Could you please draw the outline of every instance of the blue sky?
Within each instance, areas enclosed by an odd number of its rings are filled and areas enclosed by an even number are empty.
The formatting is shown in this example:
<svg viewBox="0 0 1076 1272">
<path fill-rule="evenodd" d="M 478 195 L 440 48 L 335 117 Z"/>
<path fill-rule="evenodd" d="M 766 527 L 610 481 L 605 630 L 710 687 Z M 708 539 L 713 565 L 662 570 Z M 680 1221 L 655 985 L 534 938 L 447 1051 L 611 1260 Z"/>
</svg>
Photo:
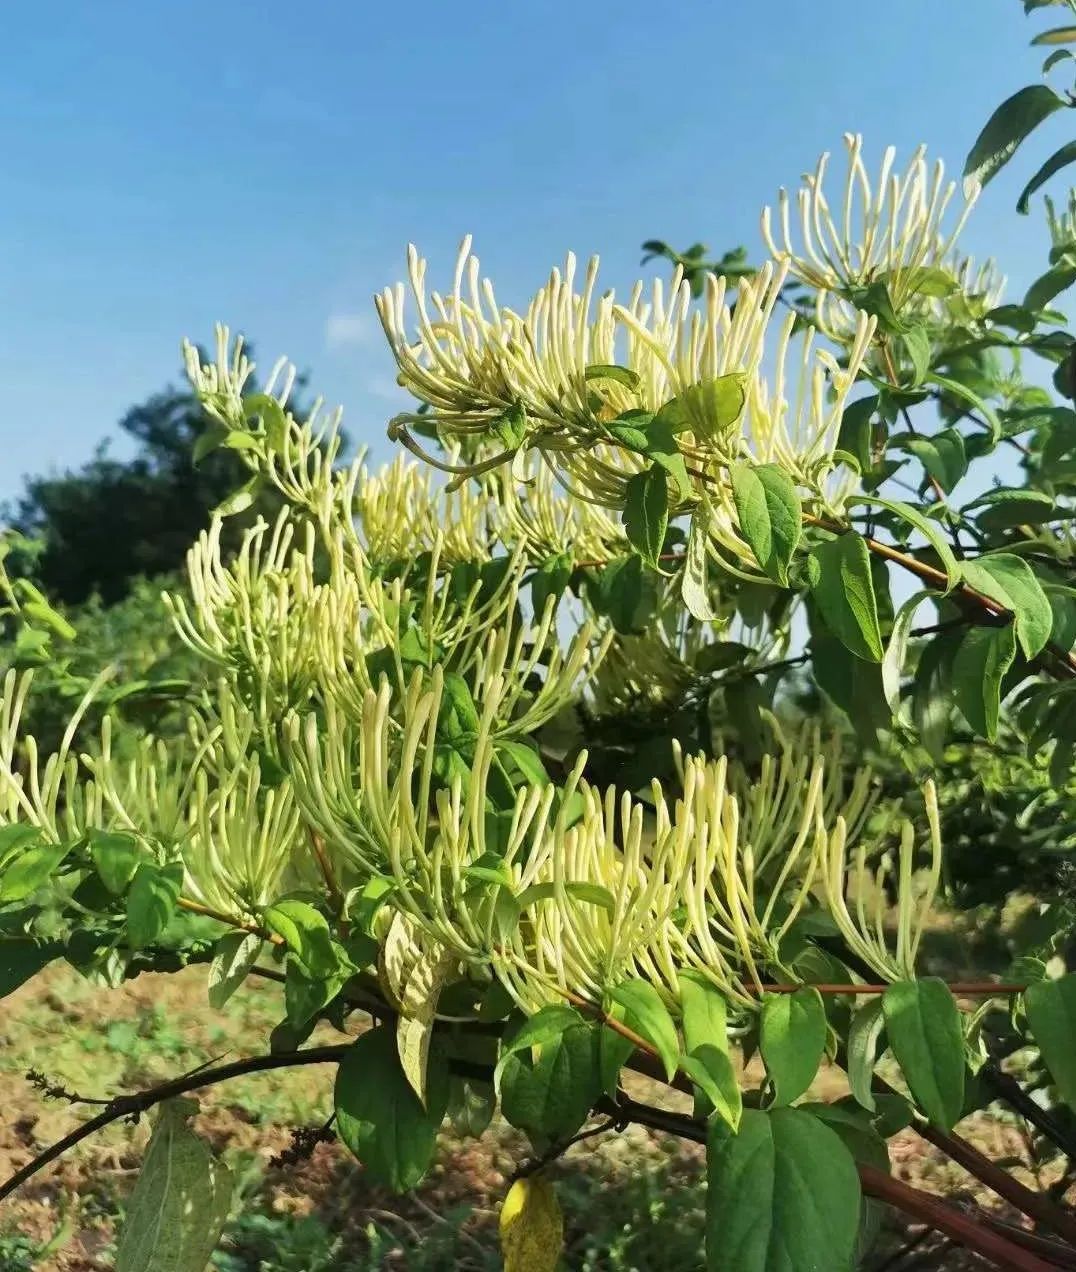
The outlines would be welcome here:
<svg viewBox="0 0 1076 1272">
<path fill-rule="evenodd" d="M 468 231 L 503 300 L 520 303 L 567 250 L 602 253 L 604 280 L 619 287 L 636 277 L 643 238 L 758 248 L 758 209 L 851 130 L 863 132 L 871 155 L 924 141 L 957 172 L 979 127 L 1001 97 L 1037 76 L 1038 61 L 1026 44 L 1035 29 L 1016 0 L 772 0 L 768 5 L 722 2 L 658 5 L 621 0 L 380 4 L 368 0 L 148 3 L 143 0 L 38 0 L 6 11 L 0 122 L 5 171 L 0 209 L 0 356 L 5 394 L 0 499 L 16 493 L 24 473 L 82 463 L 130 405 L 178 376 L 179 337 L 208 341 L 218 319 L 249 334 L 264 365 L 283 352 L 312 372 L 314 387 L 343 406 L 350 435 L 387 455 L 384 422 L 401 401 L 373 313 L 371 294 L 400 275 L 409 239 L 429 257 L 435 285 L 449 281 L 458 240 Z M 975 254 L 1000 246 L 1015 291 L 1038 272 L 1046 235 L 1040 217 L 1018 218 L 1012 208 L 1020 180 L 1068 134 L 1062 119 L 988 189 L 963 242 Z"/>
</svg>

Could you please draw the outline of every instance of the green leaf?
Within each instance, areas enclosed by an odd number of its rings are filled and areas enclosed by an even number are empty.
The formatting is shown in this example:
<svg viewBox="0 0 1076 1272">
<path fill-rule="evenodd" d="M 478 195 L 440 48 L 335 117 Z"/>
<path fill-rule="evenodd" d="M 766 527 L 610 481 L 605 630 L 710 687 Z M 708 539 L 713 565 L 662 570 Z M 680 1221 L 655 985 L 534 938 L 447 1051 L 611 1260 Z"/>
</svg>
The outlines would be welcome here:
<svg viewBox="0 0 1076 1272">
<path fill-rule="evenodd" d="M 890 1046 L 918 1105 L 931 1122 L 948 1131 L 959 1119 L 963 1110 L 965 1063 L 963 1034 L 959 1011 L 951 993 L 943 981 L 929 976 L 915 981 L 899 982 L 888 987 L 882 999 L 884 1019 Z"/>
<path fill-rule="evenodd" d="M 857 1238 L 861 1204 L 860 1186 L 854 1160 L 836 1133 L 810 1114 L 797 1109 L 781 1108 L 770 1111 L 744 1109 L 739 1132 L 733 1135 L 721 1120 L 710 1121 L 707 1148 L 706 1268 L 712 1272 L 844 1272 L 850 1265 Z"/>
<path fill-rule="evenodd" d="M 665 470 L 677 485 L 678 499 L 686 499 L 691 492 L 691 481 L 672 426 L 666 418 L 659 418 L 646 411 L 627 411 L 605 426 L 605 430 L 623 446 L 653 460 L 656 466 Z"/>
<path fill-rule="evenodd" d="M 73 640 L 77 634 L 75 629 L 61 613 L 52 606 L 38 588 L 27 579 L 16 579 L 10 586 L 24 598 L 21 605 L 22 615 L 36 621 L 67 641 Z"/>
<path fill-rule="evenodd" d="M 539 754 L 533 747 L 524 743 L 503 739 L 496 743 L 496 752 L 508 757 L 519 771 L 525 782 L 532 786 L 544 787 L 550 785 L 550 779 Z"/>
<path fill-rule="evenodd" d="M 870 565 L 869 551 L 862 537 L 852 531 L 814 546 L 809 557 L 808 573 L 813 597 L 828 628 L 856 657 L 880 663 L 883 651 L 877 604 Z"/>
<path fill-rule="evenodd" d="M 648 438 L 644 425 L 653 419 L 652 414 L 642 411 L 632 411 L 604 425 L 607 433 L 622 446 L 639 454 L 646 454 Z"/>
<path fill-rule="evenodd" d="M 373 1180 L 401 1193 L 415 1187 L 422 1179 L 434 1158 L 438 1130 L 447 1111 L 450 1085 L 447 1066 L 436 1049 L 431 1049 L 426 1066 L 426 1107 L 407 1081 L 399 1060 L 394 1026 L 384 1023 L 361 1035 L 345 1054 L 338 1069 L 334 1095 L 337 1129 L 344 1144 L 363 1164 Z"/>
<path fill-rule="evenodd" d="M 851 460 L 859 472 L 868 472 L 874 465 L 873 447 L 873 421 L 879 405 L 879 395 L 875 394 L 857 400 L 847 405 L 843 413 L 836 448 Z"/>
<path fill-rule="evenodd" d="M 875 1067 L 878 1056 L 878 1047 L 885 1025 L 882 1000 L 880 995 L 871 999 L 853 1015 L 848 1035 L 847 1054 L 847 1073 L 852 1094 L 859 1104 L 871 1112 L 875 1111 L 876 1103 L 872 1088 Z"/>
<path fill-rule="evenodd" d="M 633 391 L 639 387 L 640 381 L 638 374 L 629 368 L 611 364 L 592 364 L 585 368 L 584 375 L 585 381 L 600 380 L 611 380 Z"/>
<path fill-rule="evenodd" d="M 602 1071 L 598 1028 L 575 1013 L 575 1019 L 551 1035 L 546 1024 L 539 1033 L 522 1034 L 530 1023 L 505 1045 L 498 1067 L 502 1112 L 508 1122 L 529 1134 L 556 1139 L 568 1138 L 579 1129 L 602 1090 Z M 520 1043 L 521 1034 L 530 1044 L 525 1049 Z"/>
<path fill-rule="evenodd" d="M 1043 121 L 1067 103 L 1050 87 L 1039 84 L 1025 87 L 1004 101 L 993 113 L 982 130 L 966 160 L 963 177 L 985 185 L 1009 160 L 1026 137 Z"/>
<path fill-rule="evenodd" d="M 621 983 L 611 991 L 610 998 L 624 1008 L 626 1024 L 654 1047 L 660 1056 L 669 1080 L 675 1075 L 680 1049 L 674 1022 L 657 989 L 647 981 L 637 979 Z"/>
<path fill-rule="evenodd" d="M 910 453 L 920 460 L 926 473 L 936 481 L 948 494 L 967 472 L 968 462 L 963 436 L 956 429 L 945 429 L 931 436 L 909 435 L 893 439 L 893 445 Z"/>
<path fill-rule="evenodd" d="M 901 338 L 913 368 L 914 376 L 912 383 L 915 387 L 922 383 L 930 369 L 932 351 L 929 333 L 924 326 L 919 325 L 908 329 L 903 333 Z"/>
<path fill-rule="evenodd" d="M 230 932 L 221 937 L 216 945 L 214 957 L 210 965 L 208 977 L 208 998 L 210 1006 L 215 1010 L 221 1010 L 246 978 L 261 952 L 263 941 L 259 935 L 241 932 Z"/>
<path fill-rule="evenodd" d="M 1071 1109 L 1076 1110 L 1076 974 L 1070 973 L 1057 979 L 1038 981 L 1029 987 L 1024 996 L 1029 1026 L 1061 1097 Z"/>
<path fill-rule="evenodd" d="M 925 378 L 926 382 L 936 385 L 945 392 L 966 402 L 981 414 L 983 422 L 989 427 L 992 445 L 996 445 L 1001 440 L 1002 434 L 1000 424 L 993 409 L 979 393 L 958 379 L 931 371 Z"/>
<path fill-rule="evenodd" d="M 894 276 L 899 277 L 900 285 L 909 293 L 940 299 L 948 298 L 957 289 L 958 283 L 950 272 L 940 267 L 930 266 L 918 266 L 910 269 L 902 268 L 896 271 L 887 272 L 881 276 L 881 282 L 892 283 Z"/>
<path fill-rule="evenodd" d="M 58 942 L 41 942 L 28 937 L 17 936 L 12 938 L 0 937 L 0 1000 L 13 992 L 43 969 L 47 965 L 63 954 L 63 945 Z"/>
<path fill-rule="evenodd" d="M 734 1132 L 739 1129 L 743 1106 L 742 1094 L 736 1072 L 727 1051 L 706 1043 L 698 1045 L 689 1055 L 679 1057 L 679 1067 L 701 1091 L 717 1114 Z"/>
<path fill-rule="evenodd" d="M 61 844 L 47 844 L 33 841 L 11 856 L 0 872 L 0 904 L 23 900 L 45 884 L 56 869 L 68 855 L 68 846 Z"/>
<path fill-rule="evenodd" d="M 161 1103 L 140 1174 L 128 1202 L 115 1260 L 115 1272 L 203 1272 L 216 1248 L 231 1207 L 233 1181 L 230 1171 L 186 1125 L 199 1106 L 191 1099 L 175 1099 Z"/>
<path fill-rule="evenodd" d="M 673 479 L 677 489 L 678 499 L 686 499 L 691 493 L 692 489 L 684 457 L 680 450 L 672 429 L 668 422 L 654 418 L 647 427 L 644 452 Z"/>
<path fill-rule="evenodd" d="M 832 1130 L 840 1139 L 856 1162 L 867 1164 L 886 1175 L 892 1172 L 887 1146 L 867 1114 L 851 1105 L 842 1103 L 804 1104 L 799 1106 L 801 1111 L 808 1112 Z M 876 1242 L 885 1218 L 886 1207 L 877 1201 L 864 1197 L 861 1209 L 859 1230 L 852 1264 L 852 1268 L 871 1267 L 868 1257 Z"/>
<path fill-rule="evenodd" d="M 1042 32 L 1036 35 L 1029 43 L 1033 46 L 1038 46 L 1076 43 L 1076 25 L 1067 25 Z"/>
<path fill-rule="evenodd" d="M 679 395 L 663 405 L 655 417 L 655 421 L 667 424 L 674 434 L 689 430 L 699 436 L 709 438 L 726 432 L 733 427 L 742 413 L 746 400 L 746 374 L 735 372 L 690 386 Z"/>
<path fill-rule="evenodd" d="M 219 448 L 230 431 L 226 425 L 214 421 L 207 424 L 195 441 L 192 451 L 192 463 L 196 468 L 206 456 Z"/>
<path fill-rule="evenodd" d="M 244 418 L 248 420 L 259 418 L 263 427 L 265 439 L 271 451 L 280 452 L 285 445 L 288 429 L 288 418 L 279 400 L 270 394 L 260 393 L 246 396 L 243 402 Z"/>
<path fill-rule="evenodd" d="M 622 517 L 628 540 L 647 563 L 657 568 L 668 524 L 668 479 L 665 470 L 658 466 L 652 466 L 630 478 L 626 485 L 626 501 Z"/>
<path fill-rule="evenodd" d="M 779 1105 L 788 1105 L 805 1092 L 817 1074 L 825 1049 L 827 1030 L 825 1009 L 819 992 L 812 987 L 804 987 L 791 994 L 766 995 L 763 1000 L 760 1025 L 760 1050 Z"/>
<path fill-rule="evenodd" d="M 450 1081 L 448 1116 L 453 1129 L 458 1135 L 471 1138 L 479 1138 L 488 1128 L 496 1111 L 496 1098 L 491 1084 L 477 1080 L 453 1077 Z"/>
<path fill-rule="evenodd" d="M 312 977 L 334 974 L 340 968 L 340 957 L 325 916 L 309 903 L 297 900 L 282 900 L 264 910 L 263 920 L 269 931 L 281 937 L 289 951 L 294 953 Z"/>
<path fill-rule="evenodd" d="M 1041 584 L 1026 561 L 1012 553 L 992 553 L 964 563 L 964 580 L 970 587 L 990 598 L 1014 613 L 1017 640 L 1026 658 L 1031 659 L 1041 652 L 1049 640 L 1053 619 L 1049 600 Z"/>
<path fill-rule="evenodd" d="M 389 899 L 397 886 L 392 878 L 374 875 L 359 889 L 355 889 L 347 895 L 346 914 L 350 921 L 358 926 L 361 932 L 367 935 L 372 935 L 374 921 L 380 909 Z"/>
<path fill-rule="evenodd" d="M 614 1096 L 618 1088 L 620 1074 L 624 1065 L 636 1049 L 633 1042 L 606 1024 L 602 1024 L 599 1035 L 599 1060 L 601 1089 L 606 1095 Z M 606 1016 L 623 1024 L 625 1011 L 617 1004 L 611 1003 L 606 1012 Z"/>
<path fill-rule="evenodd" d="M 508 450 L 515 450 L 522 446 L 526 438 L 528 427 L 526 412 L 521 403 L 516 403 L 491 422 L 492 431 Z"/>
<path fill-rule="evenodd" d="M 563 886 L 564 892 L 573 899 L 599 906 L 611 913 L 615 908 L 615 899 L 611 891 L 603 886 L 585 881 L 567 881 L 560 885 L 550 881 L 531 885 L 518 894 L 516 900 L 520 909 L 527 909 L 539 902 L 554 899 L 558 894 L 558 887 Z"/>
<path fill-rule="evenodd" d="M 1001 627 L 971 627 L 962 638 L 952 661 L 952 684 L 955 703 L 973 730 L 990 741 L 995 739 L 998 725 L 1002 682 L 1014 659 L 1016 650 L 1016 637 L 1013 625 L 1008 623 Z"/>
<path fill-rule="evenodd" d="M 573 569 L 572 554 L 565 552 L 549 557 L 538 566 L 531 582 L 531 591 L 533 608 L 536 616 L 542 616 L 550 597 L 560 597 L 569 585 Z"/>
<path fill-rule="evenodd" d="M 1032 283 L 1025 296 L 1024 303 L 1026 307 L 1037 311 L 1046 307 L 1058 296 L 1076 282 L 1076 263 L 1071 256 L 1066 255 Z"/>
<path fill-rule="evenodd" d="M 338 994 L 346 978 L 342 971 L 315 976 L 311 975 L 305 966 L 294 953 L 289 952 L 285 960 L 285 1006 L 287 1023 L 298 1031 L 309 1024 Z"/>
<path fill-rule="evenodd" d="M 260 473 L 256 473 L 231 493 L 214 509 L 213 515 L 222 518 L 239 514 L 252 506 L 260 495 L 263 482 L 263 478 Z"/>
<path fill-rule="evenodd" d="M 962 512 L 967 514 L 977 510 L 976 523 L 981 529 L 988 531 L 999 531 L 1021 525 L 1038 525 L 1049 521 L 1057 515 L 1055 500 L 1044 492 L 1030 488 L 998 488 L 988 492 L 963 508 Z"/>
<path fill-rule="evenodd" d="M 869 743 L 875 742 L 879 730 L 890 728 L 892 713 L 885 699 L 882 666 L 850 656 L 844 644 L 825 629 L 812 631 L 810 649 L 813 673 L 819 689 L 848 717 L 858 737 Z"/>
<path fill-rule="evenodd" d="M 855 307 L 877 318 L 881 330 L 894 334 L 902 333 L 906 328 L 896 312 L 888 286 L 883 281 L 876 281 L 864 286 L 853 286 L 846 289 L 848 298 Z"/>
<path fill-rule="evenodd" d="M 90 853 L 98 874 L 108 890 L 116 896 L 123 893 L 133 878 L 140 861 L 144 860 L 145 854 L 138 841 L 133 835 L 123 832 L 90 831 L 89 840 Z"/>
<path fill-rule="evenodd" d="M 701 622 L 710 622 L 718 618 L 711 602 L 709 587 L 706 523 L 706 512 L 700 507 L 695 510 L 690 523 L 684 564 L 681 579 L 681 596 L 685 607 L 691 616 Z"/>
<path fill-rule="evenodd" d="M 1017 211 L 1022 214 L 1028 214 L 1031 196 L 1055 174 L 1076 160 L 1076 142 L 1068 142 L 1059 148 L 1038 170 L 1021 192 L 1017 204 Z"/>
<path fill-rule="evenodd" d="M 38 827 L 21 823 L 13 823 L 0 828 L 0 871 L 2 871 L 6 863 L 29 844 L 40 839 L 41 832 Z"/>
<path fill-rule="evenodd" d="M 772 692 L 768 693 L 757 677 L 752 675 L 739 678 L 722 685 L 726 717 L 735 731 L 739 752 L 744 762 L 749 765 L 759 762 L 767 744 L 767 727 L 761 714 L 772 706 Z"/>
<path fill-rule="evenodd" d="M 499 1093 L 501 1075 L 508 1059 L 514 1054 L 553 1042 L 571 1029 L 586 1026 L 587 1022 L 575 1008 L 562 1004 L 551 1004 L 543 1008 L 523 1022 L 513 1035 L 502 1042 L 499 1060 L 494 1073 L 494 1089 Z"/>
<path fill-rule="evenodd" d="M 636 552 L 609 563 L 600 573 L 594 599 L 596 608 L 608 615 L 616 631 L 625 634 L 642 631 L 652 607 L 651 595 L 644 575 L 642 558 Z"/>
<path fill-rule="evenodd" d="M 859 504 L 879 506 L 891 512 L 923 535 L 937 554 L 940 563 L 946 572 L 949 591 L 961 581 L 962 567 L 938 523 L 926 516 L 916 508 L 900 501 L 880 497 L 863 495 L 849 501 L 849 507 Z"/>
<path fill-rule="evenodd" d="M 700 974 L 682 971 L 679 975 L 680 1000 L 682 1016 L 682 1026 L 686 1050 L 692 1054 L 700 1045 L 709 1045 L 723 1051 L 728 1052 L 727 1025 L 727 1011 L 725 999 L 712 983 Z"/>
<path fill-rule="evenodd" d="M 735 464 L 730 467 L 730 475 L 741 533 L 751 548 L 762 570 L 782 587 L 788 586 L 788 567 L 800 538 L 802 527 L 802 507 L 794 486 L 787 474 L 778 464 Z"/>
<path fill-rule="evenodd" d="M 138 949 L 153 943 L 166 928 L 174 913 L 182 884 L 184 871 L 181 862 L 161 867 L 144 860 L 137 868 L 127 895 L 127 932 L 132 947 Z"/>
<path fill-rule="evenodd" d="M 915 594 L 902 605 L 895 618 L 881 666 L 882 687 L 887 702 L 894 716 L 899 712 L 901 681 L 913 620 L 920 605 L 931 595 L 927 592 L 922 591 Z"/>
</svg>

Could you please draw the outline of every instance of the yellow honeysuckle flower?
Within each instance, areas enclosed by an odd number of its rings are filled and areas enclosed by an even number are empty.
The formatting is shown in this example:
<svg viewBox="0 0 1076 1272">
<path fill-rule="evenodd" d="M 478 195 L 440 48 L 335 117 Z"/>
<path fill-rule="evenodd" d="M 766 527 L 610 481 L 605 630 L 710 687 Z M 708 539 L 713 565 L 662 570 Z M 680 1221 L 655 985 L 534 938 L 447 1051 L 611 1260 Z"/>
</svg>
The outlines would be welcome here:
<svg viewBox="0 0 1076 1272">
<path fill-rule="evenodd" d="M 785 188 L 780 191 L 776 211 L 767 206 L 762 213 L 762 236 L 774 258 L 786 266 L 791 276 L 823 292 L 844 296 L 851 289 L 884 281 L 897 312 L 919 293 L 929 294 L 938 270 L 955 284 L 959 283 L 950 256 L 955 242 L 978 196 L 978 186 L 961 191 L 956 182 L 946 182 L 944 165 L 939 160 L 929 169 L 924 146 L 917 147 L 903 173 L 895 171 L 896 150 L 887 147 L 876 179 L 872 181 L 862 157 L 862 137 L 846 133 L 847 171 L 839 208 L 834 214 L 824 189 L 830 154 L 823 154 L 814 172 L 804 175 L 795 199 L 798 216 L 794 227 L 792 200 Z M 827 319 L 826 296 L 822 297 L 819 309 L 821 324 L 826 331 L 841 330 L 843 325 Z M 958 196 L 956 216 L 947 227 L 943 225 L 954 196 Z"/>
</svg>

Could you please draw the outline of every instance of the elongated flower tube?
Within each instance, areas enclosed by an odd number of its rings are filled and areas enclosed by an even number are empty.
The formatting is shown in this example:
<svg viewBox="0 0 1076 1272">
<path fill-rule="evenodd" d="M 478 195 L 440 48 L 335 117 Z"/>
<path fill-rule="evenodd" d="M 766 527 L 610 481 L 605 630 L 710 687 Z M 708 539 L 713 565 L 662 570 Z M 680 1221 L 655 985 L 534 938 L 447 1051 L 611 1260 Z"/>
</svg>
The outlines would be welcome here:
<svg viewBox="0 0 1076 1272">
<path fill-rule="evenodd" d="M 929 833 L 930 858 L 924 879 L 917 880 L 915 870 L 915 831 L 910 822 L 904 820 L 898 827 L 899 840 L 895 858 L 890 850 L 872 852 L 866 838 L 853 846 L 845 820 L 838 816 L 828 834 L 819 838 L 817 848 L 820 874 L 827 906 L 850 950 L 889 982 L 915 977 L 917 952 L 929 923 L 941 878 L 942 848 L 938 804 L 933 782 L 927 781 L 922 789 Z M 885 885 L 895 876 L 897 897 L 895 942 L 890 940 Z"/>
<path fill-rule="evenodd" d="M 285 879 L 300 855 L 301 837 L 299 815 L 288 781 L 265 786 L 257 761 L 241 765 L 224 785 L 211 788 L 205 771 L 199 772 L 192 807 L 192 824 L 183 851 L 188 895 L 220 912 L 254 917 L 285 890 Z"/>
<path fill-rule="evenodd" d="M 628 549 L 626 536 L 622 526 L 610 513 L 590 500 L 569 498 L 559 484 L 559 475 L 555 464 L 541 454 L 528 453 L 509 470 L 506 466 L 488 474 L 482 479 L 496 500 L 493 521 L 500 539 L 508 546 L 522 545 L 531 559 L 541 562 L 562 553 L 570 553 L 574 560 L 602 564 L 623 556 Z"/>
<path fill-rule="evenodd" d="M 396 716 L 390 685 L 368 691 L 357 731 L 329 702 L 324 720 L 291 718 L 288 729 L 293 751 L 288 760 L 302 814 L 339 863 L 348 863 L 358 876 L 389 873 L 394 885 L 392 904 L 448 954 L 497 975 L 525 1011 L 574 995 L 600 1004 L 609 989 L 625 979 L 641 975 L 673 998 L 682 969 L 699 970 L 744 1010 L 756 1002 L 765 971 L 795 977 L 781 943 L 804 908 L 816 906 L 832 828 L 874 855 L 866 827 L 874 796 L 870 775 L 859 774 L 849 790 L 813 728 L 779 741 L 779 750 L 750 775 L 728 759 L 678 758 L 683 795 L 670 799 L 656 782 L 646 804 L 625 791 L 600 790 L 583 780 L 584 753 L 559 792 L 549 785 L 522 785 L 501 817 L 491 820 L 489 801 L 505 735 L 498 726 L 505 679 L 496 670 L 478 684 L 478 716 L 468 730 L 468 760 L 464 770 L 443 767 L 444 722 L 460 719 L 445 676 L 437 668 L 427 681 L 416 671 Z M 900 950 L 913 958 L 917 935 L 912 932 Z"/>
<path fill-rule="evenodd" d="M 838 211 L 833 212 L 824 187 L 830 156 L 824 153 L 814 172 L 804 176 L 795 200 L 796 226 L 789 192 L 780 190 L 776 214 L 767 206 L 762 215 L 762 235 L 774 258 L 786 264 L 792 276 L 820 291 L 846 296 L 849 290 L 883 281 L 898 313 L 911 298 L 938 285 L 938 272 L 950 276 L 948 257 L 978 195 L 977 186 L 959 194 L 956 217 L 945 227 L 946 214 L 959 190 L 956 182 L 946 182 L 941 160 L 928 169 L 924 146 L 917 148 L 903 173 L 895 171 L 895 149 L 886 149 L 877 178 L 872 181 L 862 157 L 862 137 L 846 133 L 847 171 Z M 825 322 L 825 302 L 819 307 L 827 333 L 837 324 Z"/>
<path fill-rule="evenodd" d="M 1076 250 L 1076 189 L 1070 189 L 1067 203 L 1063 205 L 1060 213 L 1050 196 L 1046 196 L 1044 201 L 1046 210 L 1047 222 L 1053 248 L 1055 253 Z"/>
<path fill-rule="evenodd" d="M 486 490 L 468 484 L 452 492 L 435 483 L 435 476 L 429 467 L 400 453 L 391 464 L 370 472 L 363 465 L 355 483 L 354 509 L 361 528 L 363 542 L 371 559 L 380 562 L 405 561 L 432 550 L 438 540 L 445 564 L 489 559 L 498 541 L 488 525 L 491 509 Z"/>
<path fill-rule="evenodd" d="M 389 430 L 417 453 L 459 476 L 480 474 L 533 447 L 558 471 L 568 493 L 609 508 L 622 509 L 628 480 L 647 465 L 643 455 L 608 426 L 635 413 L 673 412 L 680 450 L 705 483 L 714 479 L 713 470 L 741 458 L 780 462 L 796 476 L 814 482 L 833 450 L 841 402 L 862 361 L 874 322 L 862 315 L 846 368 L 807 342 L 790 403 L 785 396 L 784 364 L 792 327 L 792 315 L 777 334 L 777 373 L 772 388 L 764 383 L 761 371 L 768 333 L 784 279 L 785 267 L 768 265 L 739 287 L 735 307 L 728 303 L 726 281 L 709 276 L 701 306 L 695 307 L 680 270 L 667 291 L 659 279 L 648 291 L 639 283 L 623 305 L 610 292 L 595 300 L 597 260 L 588 267 L 580 291 L 575 291 L 576 263 L 570 255 L 563 272 L 556 270 L 523 315 L 499 306 L 465 239 L 457 264 L 453 290 L 448 296 L 426 292 L 426 264 L 412 247 L 408 255 L 411 288 L 418 313 L 417 340 L 408 335 L 404 286 L 384 291 L 376 304 L 404 385 L 433 410 L 432 417 L 416 412 L 399 415 Z M 444 463 L 424 452 L 408 427 L 431 419 L 448 435 L 482 440 L 485 449 L 469 464 Z M 694 474 L 686 490 L 674 485 L 670 498 L 675 507 L 699 498 Z M 823 402 L 827 380 L 836 391 L 833 402 Z"/>
</svg>

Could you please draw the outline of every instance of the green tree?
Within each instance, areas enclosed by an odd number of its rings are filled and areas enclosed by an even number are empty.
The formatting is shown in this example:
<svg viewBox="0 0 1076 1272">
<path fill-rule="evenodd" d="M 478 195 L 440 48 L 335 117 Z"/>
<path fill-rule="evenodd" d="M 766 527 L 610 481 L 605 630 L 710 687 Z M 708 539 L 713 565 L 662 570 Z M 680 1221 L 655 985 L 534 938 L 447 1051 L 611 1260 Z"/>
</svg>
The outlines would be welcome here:
<svg viewBox="0 0 1076 1272">
<path fill-rule="evenodd" d="M 31 477 L 5 517 L 14 529 L 40 544 L 31 575 L 52 599 L 66 605 L 79 605 L 95 595 L 108 606 L 127 595 L 136 578 L 153 578 L 178 571 L 194 538 L 208 526 L 212 510 L 238 485 L 244 470 L 238 454 L 221 448 L 193 464 L 191 455 L 209 420 L 201 404 L 189 388 L 169 387 L 130 409 L 119 422 L 119 429 L 136 443 L 130 459 L 112 458 L 103 442 L 91 460 L 76 470 Z M 280 503 L 267 491 L 255 506 L 226 526 L 225 544 L 233 548 L 256 515 L 270 515 Z M 300 395 L 305 382 L 298 380 Z"/>
</svg>

